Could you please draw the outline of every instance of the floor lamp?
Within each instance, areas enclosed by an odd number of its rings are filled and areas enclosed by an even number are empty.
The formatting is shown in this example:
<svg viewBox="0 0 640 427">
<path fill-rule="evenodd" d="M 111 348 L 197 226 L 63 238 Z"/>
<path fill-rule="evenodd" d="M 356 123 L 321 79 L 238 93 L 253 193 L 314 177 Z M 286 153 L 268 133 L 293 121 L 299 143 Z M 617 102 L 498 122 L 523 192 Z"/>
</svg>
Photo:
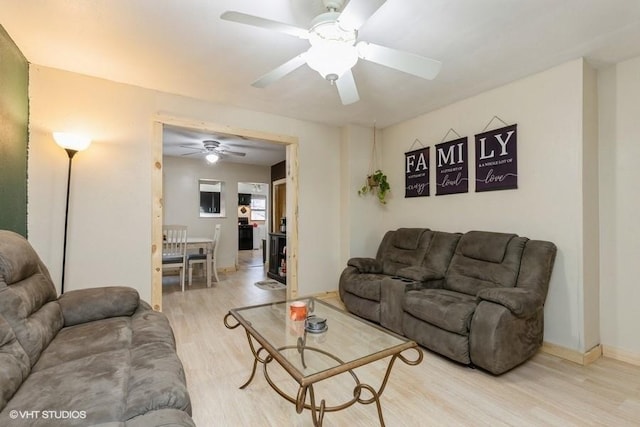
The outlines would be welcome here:
<svg viewBox="0 0 640 427">
<path fill-rule="evenodd" d="M 89 138 L 74 134 L 61 132 L 53 132 L 54 141 L 68 153 L 68 169 L 67 180 L 66 197 L 65 216 L 64 233 L 63 254 L 62 263 L 61 294 L 64 294 L 65 275 L 66 255 L 68 218 L 71 172 L 73 156 L 79 151 L 86 149 L 90 145 L 91 141 Z"/>
</svg>

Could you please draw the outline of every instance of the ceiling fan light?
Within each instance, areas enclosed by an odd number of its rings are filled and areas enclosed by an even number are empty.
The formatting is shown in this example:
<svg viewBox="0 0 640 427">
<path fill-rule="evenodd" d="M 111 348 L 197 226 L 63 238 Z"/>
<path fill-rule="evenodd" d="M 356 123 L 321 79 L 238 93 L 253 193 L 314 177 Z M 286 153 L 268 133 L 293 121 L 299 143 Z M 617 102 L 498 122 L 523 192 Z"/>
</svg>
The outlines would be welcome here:
<svg viewBox="0 0 640 427">
<path fill-rule="evenodd" d="M 217 154 L 213 153 L 210 153 L 206 155 L 205 158 L 208 163 L 212 164 L 216 163 L 219 159 L 219 157 Z"/>
<path fill-rule="evenodd" d="M 353 67 L 357 63 L 358 57 L 358 53 L 355 46 L 340 42 L 326 41 L 327 42 L 314 44 L 305 54 L 305 59 L 310 68 L 314 69 L 324 78 L 328 80 L 336 80 Z"/>
</svg>

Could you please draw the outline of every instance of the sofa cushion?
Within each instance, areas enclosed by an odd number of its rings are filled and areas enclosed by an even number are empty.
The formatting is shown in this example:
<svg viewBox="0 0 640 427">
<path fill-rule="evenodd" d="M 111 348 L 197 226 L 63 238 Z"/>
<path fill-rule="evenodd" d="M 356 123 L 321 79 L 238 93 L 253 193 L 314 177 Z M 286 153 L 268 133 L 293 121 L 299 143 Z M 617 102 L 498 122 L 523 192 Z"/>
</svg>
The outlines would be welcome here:
<svg viewBox="0 0 640 427">
<path fill-rule="evenodd" d="M 42 354 L 39 360 L 22 386 L 0 415 L 4 416 L 12 409 L 42 410 L 52 408 L 85 411 L 86 417 L 77 425 L 91 425 L 116 421 L 123 422 L 153 410 L 169 408 L 191 413 L 191 406 L 185 383 L 183 367 L 175 351 L 175 340 L 166 316 L 151 310 L 147 303 L 142 303 L 133 315 L 99 320 L 63 328 Z M 72 419 L 67 425 L 74 425 Z"/>
<path fill-rule="evenodd" d="M 469 326 L 477 304 L 475 297 L 464 294 L 441 289 L 422 289 L 420 290 L 413 290 L 406 293 L 403 306 L 404 311 L 421 320 L 445 330 L 461 335 L 466 336 L 469 334 Z"/>
<path fill-rule="evenodd" d="M 0 280 L 7 284 L 11 284 L 19 282 L 39 273 L 44 273 L 41 269 L 43 267 L 37 254 L 25 238 L 15 233 L 5 230 L 0 230 Z M 46 277 L 49 278 L 48 273 L 45 268 Z"/>
<path fill-rule="evenodd" d="M 417 228 L 401 228 L 393 232 L 389 241 L 384 250 L 379 256 L 383 266 L 382 273 L 389 275 L 396 275 L 398 270 L 410 266 L 415 266 L 421 264 L 428 249 L 431 239 L 433 233 L 427 229 Z"/>
<path fill-rule="evenodd" d="M 124 349 L 128 349 L 131 342 L 131 334 L 130 319 L 126 317 L 117 317 L 63 328 L 56 337 L 44 351 L 38 363 L 33 367 L 32 372 L 36 372 L 97 354 Z"/>
<path fill-rule="evenodd" d="M 348 282 L 346 282 L 344 287 L 347 292 L 368 300 L 376 301 L 380 301 L 380 289 L 382 280 L 387 277 L 386 275 L 376 274 L 358 274 L 352 276 Z"/>
<path fill-rule="evenodd" d="M 119 424 L 100 426 L 95 427 L 147 427 L 151 426 L 182 427 L 196 427 L 195 424 L 189 415 L 184 411 L 173 409 L 163 409 L 159 410 L 153 411 L 128 420 L 125 424 Z"/>
<path fill-rule="evenodd" d="M 18 389 L 30 371 L 30 362 L 28 356 L 18 341 L 11 327 L 1 315 L 0 317 L 0 410 L 3 408 Z"/>
<path fill-rule="evenodd" d="M 138 292 L 134 289 L 129 287 L 110 286 L 97 288 L 83 289 L 67 292 L 60 297 L 59 301 L 64 319 L 64 325 L 68 326 L 107 318 L 132 315 L 137 308 L 140 301 Z"/>
<path fill-rule="evenodd" d="M 62 314 L 57 299 L 57 294 L 46 268 L 41 262 L 38 256 L 26 239 L 18 234 L 4 230 L 0 230 L 0 314 L 10 326 L 20 344 L 28 356 L 32 367 L 36 363 L 43 350 L 63 326 Z"/>
<path fill-rule="evenodd" d="M 429 246 L 428 251 L 423 261 L 422 266 L 439 273 L 443 277 L 444 277 L 453 256 L 461 235 L 460 233 L 453 233 L 434 231 Z"/>
<path fill-rule="evenodd" d="M 148 342 L 148 343 L 136 346 L 131 349 L 130 371 L 127 386 L 127 393 L 125 410 L 122 420 L 126 420 L 153 410 L 170 408 L 179 409 L 191 414 L 192 410 L 189 396 L 185 383 L 185 376 L 183 367 L 173 346 L 163 342 Z"/>
<path fill-rule="evenodd" d="M 422 282 L 443 279 L 444 275 L 441 273 L 425 267 L 419 266 L 411 266 L 400 269 L 396 272 L 397 276 L 415 281 Z"/>
<path fill-rule="evenodd" d="M 467 257 L 483 261 L 495 263 L 500 263 L 503 261 L 509 242 L 518 235 L 512 234 L 478 231 L 471 231 L 464 234 L 460 241 L 460 253 Z"/>
<path fill-rule="evenodd" d="M 465 336 L 450 332 L 416 318 L 404 311 L 402 327 L 405 336 L 415 341 L 424 347 L 443 355 L 453 360 L 466 364 L 470 363 L 469 344 L 469 336 Z"/>
<path fill-rule="evenodd" d="M 348 260 L 347 265 L 353 267 L 357 269 L 359 273 L 382 273 L 382 266 L 380 262 L 376 259 L 363 257 L 355 257 Z"/>
<path fill-rule="evenodd" d="M 478 232 L 473 232 L 469 237 L 467 233 L 462 236 L 445 277 L 444 288 L 474 296 L 481 290 L 486 288 L 515 287 L 517 280 L 523 251 L 528 238 L 510 236 L 501 262 L 494 262 L 487 259 L 497 259 L 499 251 L 490 247 L 492 242 L 497 241 L 497 246 L 502 247 L 504 234 L 500 233 Z M 489 255 L 482 255 L 481 243 L 487 246 L 486 250 Z M 487 235 L 498 234 L 499 236 L 493 239 Z M 474 258 L 464 254 L 473 254 Z M 482 257 L 486 259 L 480 259 L 474 257 Z M 471 243 L 466 242 L 471 239 Z"/>
<path fill-rule="evenodd" d="M 87 426 L 121 419 L 124 409 L 130 357 L 128 348 L 109 352 L 101 353 L 50 367 L 30 374 L 0 415 L 4 420 L 12 410 L 33 411 L 56 410 L 83 411 L 83 417 L 63 419 L 65 426 Z M 30 420 L 29 426 L 51 426 L 51 420 L 41 417 Z"/>
<path fill-rule="evenodd" d="M 368 300 L 347 292 L 342 299 L 345 305 L 351 313 L 374 322 L 380 323 L 381 304 L 379 302 Z"/>
<path fill-rule="evenodd" d="M 400 228 L 396 230 L 393 236 L 392 243 L 396 248 L 411 250 L 414 250 L 418 248 L 422 234 L 426 231 L 426 229 L 420 228 Z"/>
</svg>

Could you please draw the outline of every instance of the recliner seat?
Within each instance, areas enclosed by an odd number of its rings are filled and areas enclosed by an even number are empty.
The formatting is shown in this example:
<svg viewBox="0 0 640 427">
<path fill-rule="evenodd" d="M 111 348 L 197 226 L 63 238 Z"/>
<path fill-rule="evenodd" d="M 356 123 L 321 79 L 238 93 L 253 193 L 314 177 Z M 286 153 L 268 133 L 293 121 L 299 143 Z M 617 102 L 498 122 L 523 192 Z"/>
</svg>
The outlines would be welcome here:
<svg viewBox="0 0 640 427">
<path fill-rule="evenodd" d="M 380 277 L 384 272 L 375 273 L 375 281 L 368 282 L 371 276 L 364 266 L 372 268 L 385 264 L 385 252 L 379 249 L 376 259 L 353 258 L 343 272 L 339 284 L 340 294 L 348 310 L 414 340 L 423 346 L 460 363 L 478 366 L 495 374 L 503 373 L 530 358 L 541 347 L 543 335 L 543 308 L 557 249 L 553 243 L 529 239 L 512 234 L 481 231 L 472 231 L 462 234 L 430 231 L 426 250 L 415 254 L 425 256 L 420 263 L 413 262 L 395 271 L 395 276 Z M 384 240 L 395 233 L 391 231 L 386 234 L 379 248 L 386 244 Z"/>
</svg>

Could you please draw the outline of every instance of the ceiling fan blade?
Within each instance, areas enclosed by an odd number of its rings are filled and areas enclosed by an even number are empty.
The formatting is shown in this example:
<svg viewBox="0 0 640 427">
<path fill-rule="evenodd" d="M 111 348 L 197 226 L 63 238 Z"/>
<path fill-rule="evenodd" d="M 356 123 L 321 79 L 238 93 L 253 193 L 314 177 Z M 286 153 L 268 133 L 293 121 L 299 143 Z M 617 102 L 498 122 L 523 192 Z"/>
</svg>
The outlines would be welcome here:
<svg viewBox="0 0 640 427">
<path fill-rule="evenodd" d="M 352 71 L 349 70 L 343 74 L 336 82 L 337 89 L 341 99 L 343 105 L 348 105 L 356 102 L 360 100 L 357 88 Z"/>
<path fill-rule="evenodd" d="M 242 157 L 246 156 L 246 154 L 247 153 L 234 151 L 223 149 L 216 151 L 224 155 L 230 155 Z"/>
<path fill-rule="evenodd" d="M 387 1 L 385 0 L 350 0 L 338 18 L 338 22 L 342 28 L 358 30 L 368 19 L 371 16 Z"/>
<path fill-rule="evenodd" d="M 394 69 L 426 79 L 430 80 L 436 77 L 440 71 L 442 63 L 439 61 L 411 53 L 398 50 L 367 42 L 359 42 L 356 46 L 358 50 L 358 54 L 360 58 Z"/>
<path fill-rule="evenodd" d="M 234 11 L 225 11 L 220 17 L 221 19 L 271 30 L 290 35 L 304 39 L 308 39 L 309 35 L 309 30 L 301 28 L 288 24 Z"/>
<path fill-rule="evenodd" d="M 252 83 L 252 86 L 259 88 L 263 88 L 280 79 L 306 63 L 306 61 L 303 54 L 302 54 L 295 57 L 269 72 L 258 79 Z"/>
</svg>

